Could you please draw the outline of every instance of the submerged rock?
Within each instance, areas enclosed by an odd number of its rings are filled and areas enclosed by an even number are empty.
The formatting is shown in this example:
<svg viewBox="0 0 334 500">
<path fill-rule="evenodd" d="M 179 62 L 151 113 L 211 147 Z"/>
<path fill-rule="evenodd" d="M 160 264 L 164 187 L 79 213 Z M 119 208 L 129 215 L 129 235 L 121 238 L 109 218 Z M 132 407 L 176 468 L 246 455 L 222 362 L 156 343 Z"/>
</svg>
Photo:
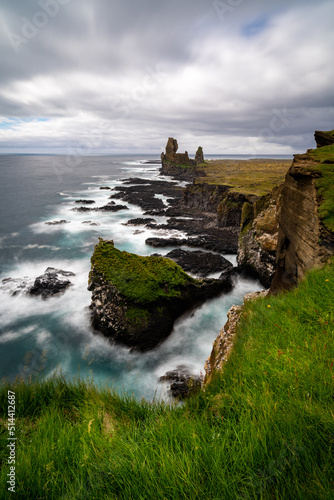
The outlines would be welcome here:
<svg viewBox="0 0 334 500">
<path fill-rule="evenodd" d="M 128 207 L 125 205 L 117 205 L 113 202 L 111 202 L 106 205 L 95 209 L 94 209 L 95 211 L 112 212 L 117 212 L 123 210 L 128 210 Z"/>
<path fill-rule="evenodd" d="M 155 248 L 170 246 L 187 246 L 197 248 L 201 247 L 202 248 L 220 253 L 224 253 L 229 252 L 233 253 L 235 249 L 234 241 L 231 242 L 229 238 L 226 238 L 226 240 L 219 239 L 209 235 L 201 235 L 201 236 L 185 238 L 180 238 L 172 237 L 168 238 L 152 237 L 146 239 L 145 242 L 146 244 Z"/>
<path fill-rule="evenodd" d="M 155 256 L 143 257 L 116 249 L 112 241 L 104 241 L 101 237 L 99 242 L 95 247 L 91 261 L 92 265 L 89 280 L 89 288 L 92 292 L 92 301 L 90 306 L 92 313 L 92 323 L 94 328 L 106 336 L 127 345 L 142 351 L 151 349 L 168 336 L 172 329 L 174 322 L 179 316 L 199 303 L 224 291 L 229 291 L 232 287 L 232 281 L 230 277 L 220 280 L 209 279 L 197 280 L 189 276 L 176 264 L 169 259 Z"/>
<path fill-rule="evenodd" d="M 15 278 L 7 277 L 9 278 L 4 278 L 1 282 L 0 288 L 5 291 L 10 293 L 12 296 L 16 296 L 22 292 L 27 292 L 28 287 L 32 285 L 32 279 L 28 277 L 22 278 Z"/>
<path fill-rule="evenodd" d="M 87 221 L 83 221 L 82 224 L 89 224 L 91 226 L 99 226 L 100 224 L 89 220 Z"/>
<path fill-rule="evenodd" d="M 123 225 L 140 225 L 155 224 L 156 222 L 157 221 L 153 218 L 134 218 L 136 219 L 131 219 L 127 221 L 128 222 Z"/>
<path fill-rule="evenodd" d="M 86 200 L 82 199 L 80 200 L 76 200 L 75 203 L 78 204 L 87 204 L 85 205 L 91 204 L 95 204 L 95 201 L 93 200 Z"/>
<path fill-rule="evenodd" d="M 83 206 L 79 206 L 81 207 L 76 207 L 71 210 L 73 211 L 82 212 L 86 212 L 94 210 L 94 209 Z"/>
<path fill-rule="evenodd" d="M 75 274 L 69 271 L 65 271 L 56 269 L 51 267 L 48 267 L 43 275 L 36 278 L 33 286 L 29 289 L 28 293 L 32 295 L 40 295 L 44 299 L 54 295 L 65 291 L 72 283 L 68 280 L 63 280 L 59 279 L 59 275 L 66 277 L 75 276 Z"/>
<path fill-rule="evenodd" d="M 173 260 L 181 266 L 184 271 L 193 273 L 200 276 L 206 276 L 211 273 L 220 272 L 226 272 L 231 271 L 233 267 L 232 263 L 219 254 L 215 254 L 199 250 L 197 251 L 189 251 L 181 249 L 174 249 L 165 256 Z"/>
<path fill-rule="evenodd" d="M 64 220 L 57 220 L 55 221 L 46 222 L 44 223 L 48 225 L 52 225 L 65 224 L 70 223 L 70 221 Z"/>
<path fill-rule="evenodd" d="M 56 269 L 52 267 L 48 267 L 43 274 L 35 279 L 27 277 L 21 278 L 6 278 L 2 280 L 0 287 L 10 293 L 14 296 L 22 292 L 37 296 L 39 295 L 44 299 L 65 291 L 72 283 L 68 280 L 59 279 L 59 276 L 70 277 L 75 275 L 73 272 Z"/>
<path fill-rule="evenodd" d="M 161 382 L 166 381 L 170 381 L 171 383 L 169 392 L 172 397 L 179 399 L 184 399 L 192 393 L 196 392 L 201 386 L 202 382 L 201 377 L 196 375 L 192 374 L 187 367 L 181 365 L 174 370 L 166 372 L 166 374 L 160 377 L 159 380 Z"/>
<path fill-rule="evenodd" d="M 76 207 L 72 209 L 73 211 L 82 212 L 94 211 L 103 212 L 117 212 L 121 210 L 128 210 L 128 207 L 125 205 L 116 205 L 115 202 L 111 201 L 106 205 L 101 207 L 95 208 L 89 208 L 84 206 Z"/>
</svg>

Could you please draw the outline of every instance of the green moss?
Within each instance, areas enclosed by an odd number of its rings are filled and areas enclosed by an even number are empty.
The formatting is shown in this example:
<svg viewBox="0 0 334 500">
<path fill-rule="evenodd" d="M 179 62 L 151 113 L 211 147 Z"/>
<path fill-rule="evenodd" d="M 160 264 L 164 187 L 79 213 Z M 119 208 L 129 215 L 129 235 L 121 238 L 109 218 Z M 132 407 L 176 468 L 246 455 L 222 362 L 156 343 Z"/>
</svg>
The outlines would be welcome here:
<svg viewBox="0 0 334 500">
<path fill-rule="evenodd" d="M 139 304 L 149 303 L 157 300 L 160 298 L 169 298 L 180 297 L 182 288 L 186 286 L 190 283 L 195 283 L 198 281 L 188 275 L 176 264 L 172 261 L 166 258 L 153 256 L 145 257 L 140 256 L 116 249 L 112 241 L 105 241 L 101 239 L 94 250 L 91 260 L 92 266 L 96 272 L 103 274 L 104 278 L 112 283 L 124 297 L 128 298 Z"/>
<path fill-rule="evenodd" d="M 128 308 L 125 315 L 128 321 L 137 327 L 141 327 L 143 328 L 147 326 L 150 316 L 150 312 L 147 310 L 142 308 L 132 307 Z"/>
<path fill-rule="evenodd" d="M 249 202 L 245 202 L 243 205 L 242 209 L 241 218 L 241 233 L 246 233 L 251 227 L 253 220 L 253 210 L 252 206 Z"/>
</svg>

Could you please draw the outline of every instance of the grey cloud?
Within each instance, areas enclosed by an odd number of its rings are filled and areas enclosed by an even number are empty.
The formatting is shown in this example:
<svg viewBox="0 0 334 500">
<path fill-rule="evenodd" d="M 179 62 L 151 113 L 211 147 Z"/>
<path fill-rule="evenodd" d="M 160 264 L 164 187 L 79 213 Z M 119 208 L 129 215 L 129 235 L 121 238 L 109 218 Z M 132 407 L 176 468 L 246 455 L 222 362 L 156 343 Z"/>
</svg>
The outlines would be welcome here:
<svg viewBox="0 0 334 500">
<path fill-rule="evenodd" d="M 1 117 L 48 118 L 43 130 L 35 123 L 8 135 L 1 129 L 0 145 L 16 148 L 30 143 L 34 147 L 66 147 L 105 122 L 112 124 L 105 134 L 103 147 L 120 149 L 141 144 L 148 148 L 155 147 L 176 129 L 181 136 L 197 139 L 203 135 L 211 148 L 216 144 L 237 144 L 237 140 L 257 137 L 274 123 L 275 131 L 267 142 L 290 150 L 303 149 L 316 128 L 333 128 L 334 103 L 332 62 L 334 41 L 331 24 L 334 7 L 332 1 L 294 0 L 273 1 L 259 0 L 253 2 L 224 0 L 220 1 L 192 0 L 143 0 L 136 2 L 128 0 L 80 0 L 43 0 L 46 4 L 60 7 L 54 16 L 50 15 L 47 23 L 21 45 L 16 53 L 8 37 L 8 31 L 22 36 L 23 18 L 33 21 L 42 8 L 40 2 L 3 0 L 1 5 L 2 17 L 0 45 L 1 61 L 0 94 L 0 113 Z M 280 127 L 275 111 L 283 112 L 284 108 L 290 116 L 281 118 L 284 127 Z M 123 138 L 121 132 L 131 137 L 131 142 Z M 316 24 L 316 15 L 321 22 L 321 29 Z M 45 134 L 37 140 L 35 134 Z M 266 146 L 265 133 L 262 144 Z"/>
</svg>

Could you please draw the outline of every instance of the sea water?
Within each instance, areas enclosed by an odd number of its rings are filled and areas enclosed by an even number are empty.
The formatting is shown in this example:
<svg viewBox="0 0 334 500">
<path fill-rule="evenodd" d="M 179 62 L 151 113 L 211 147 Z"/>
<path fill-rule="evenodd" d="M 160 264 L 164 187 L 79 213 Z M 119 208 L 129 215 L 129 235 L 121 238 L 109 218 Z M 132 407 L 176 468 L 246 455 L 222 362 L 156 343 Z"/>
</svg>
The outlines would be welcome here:
<svg viewBox="0 0 334 500">
<path fill-rule="evenodd" d="M 95 200 L 93 207 L 106 206 L 113 191 L 99 188 L 103 187 L 114 188 L 127 178 L 161 179 L 158 164 L 147 163 L 154 156 L 80 156 L 74 159 L 63 156 L 39 155 L 0 155 L 0 246 L 1 250 L 0 283 L 7 278 L 21 278 L 30 284 L 49 267 L 73 272 L 76 276 L 68 278 L 73 284 L 65 293 L 45 300 L 22 292 L 13 295 L 13 288 L 0 285 L 0 378 L 12 380 L 18 377 L 48 378 L 59 372 L 67 379 L 92 377 L 96 384 L 111 387 L 139 398 L 167 398 L 167 386 L 158 382 L 160 376 L 182 364 L 195 374 L 203 373 L 205 360 L 210 355 L 212 343 L 225 322 L 228 309 L 234 304 L 239 304 L 246 293 L 261 289 L 259 282 L 239 277 L 232 291 L 209 301 L 178 319 L 170 336 L 159 346 L 147 353 L 133 352 L 128 348 L 112 342 L 92 330 L 90 323 L 90 309 L 91 294 L 87 289 L 91 255 L 99 236 L 113 241 L 118 249 L 145 255 L 153 254 L 157 250 L 146 245 L 145 240 L 149 237 L 185 236 L 182 232 L 149 229 L 124 225 L 129 219 L 144 216 L 139 207 L 126 203 L 129 209 L 114 213 L 73 211 L 76 199 Z M 228 259 L 236 264 L 236 255 L 226 255 Z M 171 248 L 158 249 L 162 255 L 169 252 Z M 46 224 L 65 219 L 63 224 Z M 162 223 L 167 219 L 158 216 L 157 222 Z"/>
</svg>

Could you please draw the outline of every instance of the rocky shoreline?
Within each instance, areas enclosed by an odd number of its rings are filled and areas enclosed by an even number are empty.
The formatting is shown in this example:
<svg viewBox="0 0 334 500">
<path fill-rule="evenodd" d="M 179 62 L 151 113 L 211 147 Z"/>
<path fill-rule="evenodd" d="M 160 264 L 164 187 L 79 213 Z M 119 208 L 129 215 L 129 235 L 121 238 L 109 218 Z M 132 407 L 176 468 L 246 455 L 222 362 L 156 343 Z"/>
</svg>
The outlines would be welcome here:
<svg viewBox="0 0 334 500">
<path fill-rule="evenodd" d="M 169 138 L 165 152 L 161 156 L 161 175 L 172 177 L 173 181 L 132 178 L 124 180 L 122 184 L 111 190 L 110 206 L 114 206 L 115 200 L 121 200 L 139 206 L 143 211 L 144 218 L 129 219 L 126 224 L 155 230 L 175 231 L 175 235 L 166 237 L 158 235 L 147 238 L 145 243 L 155 248 L 176 247 L 164 257 L 173 260 L 186 271 L 203 277 L 216 272 L 221 272 L 218 282 L 231 279 L 231 272 L 245 272 L 258 278 L 267 290 L 271 285 L 271 293 L 295 285 L 312 263 L 323 263 L 332 252 L 333 237 L 319 220 L 317 213 L 318 200 L 315 179 L 322 175 L 317 166 L 317 160 L 307 155 L 296 155 L 283 184 L 274 183 L 272 190 L 268 189 L 265 180 L 259 189 L 248 179 L 248 187 L 241 191 L 237 184 L 234 189 L 228 182 L 231 177 L 231 170 L 225 170 L 227 174 L 216 181 L 212 175 L 215 170 L 204 161 L 202 148 L 197 149 L 195 160 L 190 159 L 187 152 L 179 155 L 176 139 Z M 220 368 L 230 351 L 236 331 L 237 319 L 243 309 L 235 305 L 228 315 L 228 322 L 220 333 L 214 344 L 212 353 L 206 365 L 207 378 L 211 376 L 211 372 Z M 93 293 L 92 309 L 94 326 L 99 330 L 106 332 L 101 323 L 95 301 L 101 304 L 101 284 L 91 286 Z M 158 328 L 165 332 L 152 342 L 146 338 L 139 349 L 149 349 L 166 336 L 174 321 L 169 320 L 164 322 L 170 326 L 154 324 L 149 336 Z M 223 261 L 222 253 L 237 254 L 238 268 L 232 269 L 232 265 Z M 178 382 L 190 381 L 191 375 L 176 374 L 177 370 L 165 377 Z M 303 245 L 302 228 L 309 229 L 311 245 Z M 114 330 L 111 336 L 137 348 L 134 338 L 116 337 Z M 279 177 L 286 163 L 268 166 Z M 266 162 L 259 160 L 260 175 L 266 170 Z M 317 140 L 322 144 L 327 141 L 328 137 L 318 133 Z M 305 258 L 301 256 L 297 246 L 305 247 Z M 293 197 L 300 200 L 300 207 L 294 208 Z M 164 313 L 168 319 L 168 311 L 173 311 L 173 307 L 169 304 Z M 305 226 L 306 212 L 313 214 L 308 220 L 309 224 Z M 181 187 L 176 181 L 189 181 L 185 187 Z M 158 217 L 168 217 L 164 223 L 157 223 Z M 103 281 L 104 295 L 109 296 Z M 316 234 L 311 234 L 314 227 L 318 227 Z M 153 315 L 158 316 L 153 306 Z M 187 392 L 184 385 L 181 392 Z M 198 250 L 188 250 L 189 246 Z M 102 308 L 108 307 L 106 302 Z"/>
<path fill-rule="evenodd" d="M 236 268 L 220 254 L 236 254 L 240 249 L 240 228 L 247 223 L 243 206 L 258 203 L 257 215 L 270 203 L 259 204 L 261 197 L 230 192 L 230 187 L 223 185 L 196 183 L 197 175 L 205 176 L 205 164 L 202 150 L 198 151 L 197 160 L 190 160 L 188 154 L 178 154 L 176 141 L 170 138 L 166 148 L 166 154 L 162 154 L 160 175 L 170 177 L 170 180 L 161 179 L 151 180 L 134 177 L 124 179 L 113 189 L 106 185 L 101 188 L 110 191 L 110 206 L 123 207 L 114 203 L 119 201 L 139 206 L 143 212 L 143 216 L 127 220 L 126 225 L 135 227 L 137 231 L 148 229 L 156 231 L 174 232 L 173 236 L 152 236 L 144 240 L 146 244 L 154 248 L 175 247 L 164 256 L 177 263 L 185 272 L 189 272 L 202 279 L 211 274 L 218 274 L 218 278 L 202 281 L 202 285 L 195 287 L 191 285 L 187 292 L 183 291 L 184 299 L 174 301 L 152 301 L 148 306 L 129 299 L 117 285 L 96 269 L 93 256 L 89 288 L 92 292 L 91 312 L 94 329 L 111 339 L 142 351 L 152 349 L 169 335 L 175 319 L 185 311 L 200 302 L 223 291 L 229 291 L 233 285 L 233 273 L 249 271 L 249 266 L 244 265 L 245 258 L 241 259 L 242 264 Z M 170 379 L 176 388 L 181 384 L 180 397 L 186 393 L 188 380 L 197 380 L 191 374 L 176 376 L 177 369 Z M 267 285 L 270 275 L 257 272 L 262 266 L 267 267 L 262 253 L 258 258 L 257 269 L 254 273 Z M 136 311 L 136 321 L 129 321 L 128 309 Z M 102 209 L 83 206 L 75 208 L 84 211 Z M 180 181 L 190 181 L 185 187 L 180 185 Z M 161 217 L 166 218 L 163 223 L 157 221 Z M 162 257 L 158 253 L 151 257 Z M 177 165 L 181 160 L 183 165 Z M 250 247 L 249 242 L 244 245 Z M 163 310 L 162 315 L 157 312 Z"/>
</svg>

